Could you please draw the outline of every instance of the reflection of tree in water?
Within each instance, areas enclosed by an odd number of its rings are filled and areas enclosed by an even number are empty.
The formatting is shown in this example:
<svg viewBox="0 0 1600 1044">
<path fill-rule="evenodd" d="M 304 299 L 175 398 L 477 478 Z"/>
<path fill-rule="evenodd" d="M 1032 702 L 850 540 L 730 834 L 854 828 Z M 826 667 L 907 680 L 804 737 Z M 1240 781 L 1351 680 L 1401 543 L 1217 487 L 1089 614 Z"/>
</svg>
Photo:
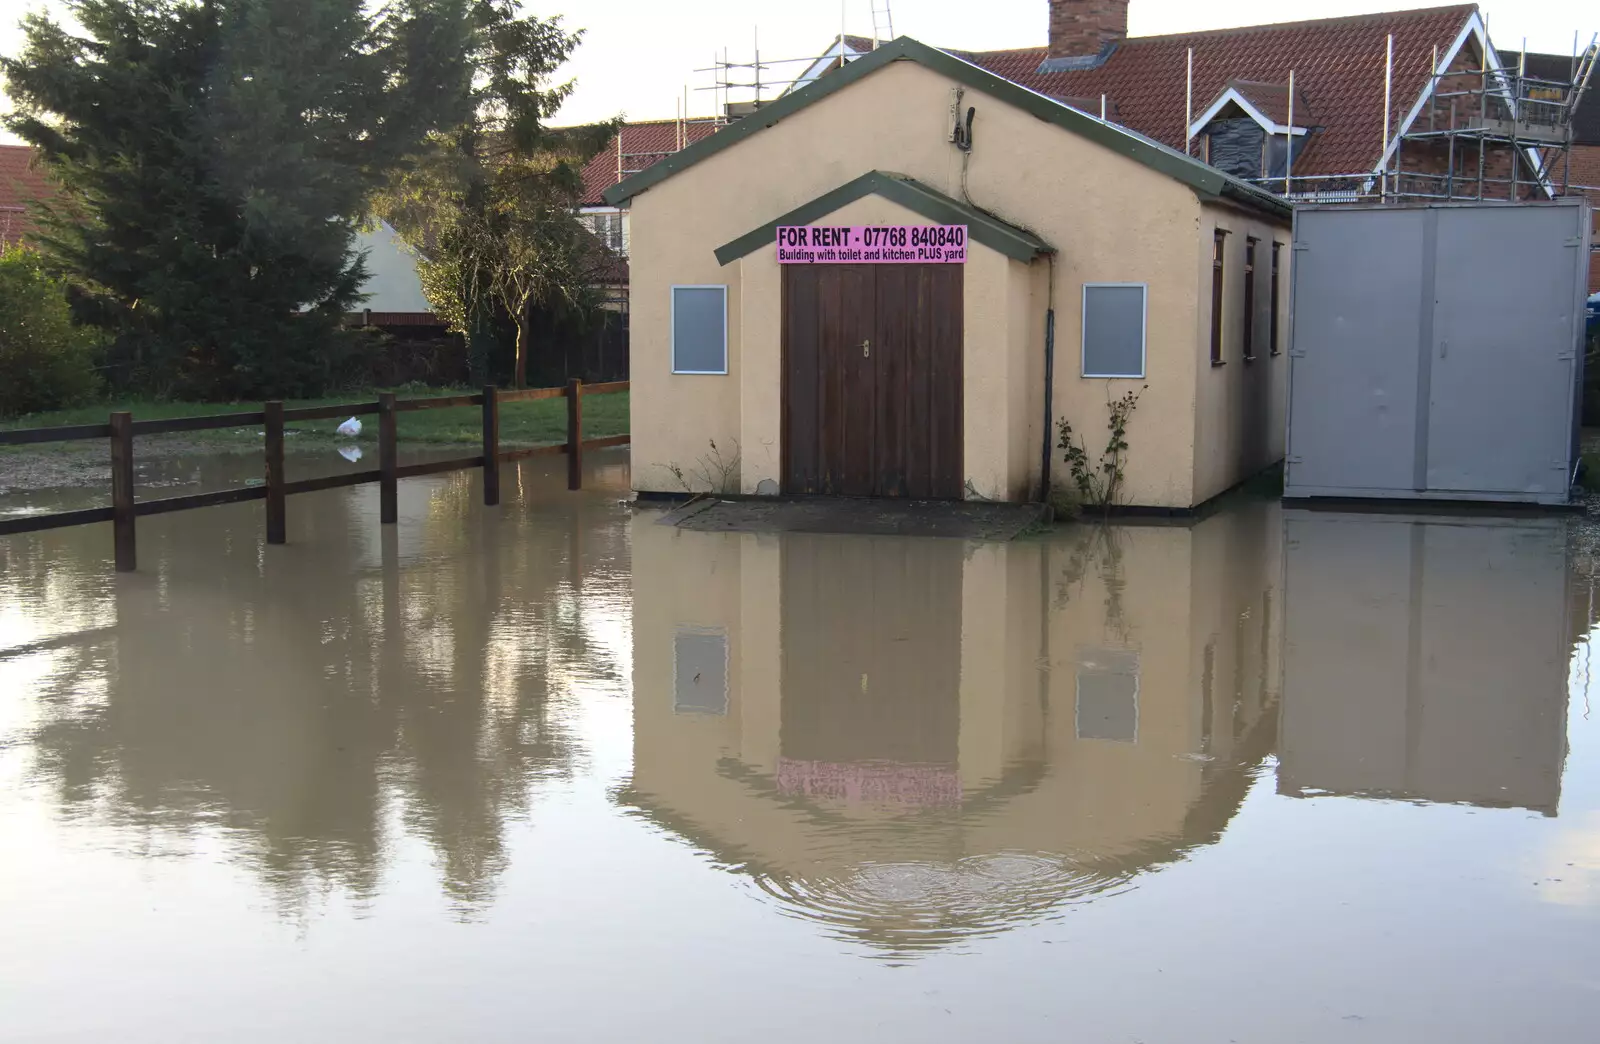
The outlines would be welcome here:
<svg viewBox="0 0 1600 1044">
<path fill-rule="evenodd" d="M 539 782 L 571 775 L 578 750 L 551 699 L 576 678 L 620 680 L 622 670 L 592 638 L 580 583 L 585 566 L 626 557 L 624 538 L 590 500 L 494 529 L 430 516 L 411 560 L 400 566 L 392 530 L 376 569 L 351 564 L 358 531 L 377 520 L 351 517 L 355 498 L 318 498 L 321 510 L 297 520 L 311 533 L 263 565 L 252 512 L 240 511 L 224 526 L 202 512 L 173 517 L 188 523 L 141 530 L 141 574 L 105 585 L 99 602 L 116 626 L 75 646 L 53 650 L 38 723 L 28 738 L 37 778 L 54 787 L 66 815 L 93 814 L 167 844 L 220 826 L 230 851 L 266 876 L 287 908 L 303 907 L 313 895 L 335 886 L 359 898 L 375 894 L 397 822 L 438 851 L 446 894 L 465 911 L 487 902 L 505 860 L 504 821 L 525 810 Z M 42 567 L 8 576 L 7 596 L 46 598 L 50 573 Z M 42 561 L 100 550 L 82 540 L 40 549 Z"/>
</svg>

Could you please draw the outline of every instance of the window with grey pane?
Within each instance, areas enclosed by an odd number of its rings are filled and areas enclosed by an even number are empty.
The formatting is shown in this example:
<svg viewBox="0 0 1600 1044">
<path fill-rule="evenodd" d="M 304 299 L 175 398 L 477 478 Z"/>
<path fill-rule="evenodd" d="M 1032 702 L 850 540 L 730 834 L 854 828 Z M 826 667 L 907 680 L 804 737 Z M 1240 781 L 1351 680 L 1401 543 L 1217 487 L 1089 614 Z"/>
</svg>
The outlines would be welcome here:
<svg viewBox="0 0 1600 1044">
<path fill-rule="evenodd" d="M 676 713 L 726 714 L 728 706 L 728 639 L 725 631 L 709 628 L 679 628 L 674 641 L 674 709 Z"/>
<path fill-rule="evenodd" d="M 1077 660 L 1076 734 L 1079 738 L 1129 742 L 1137 742 L 1138 724 L 1139 659 L 1135 651 L 1098 648 L 1080 648 Z"/>
<path fill-rule="evenodd" d="M 1142 284 L 1090 284 L 1083 286 L 1082 377 L 1144 378 L 1145 374 L 1146 332 L 1146 286 Z"/>
<path fill-rule="evenodd" d="M 672 288 L 672 368 L 674 373 L 697 374 L 725 374 L 727 370 L 727 347 L 726 286 L 676 286 Z"/>
</svg>

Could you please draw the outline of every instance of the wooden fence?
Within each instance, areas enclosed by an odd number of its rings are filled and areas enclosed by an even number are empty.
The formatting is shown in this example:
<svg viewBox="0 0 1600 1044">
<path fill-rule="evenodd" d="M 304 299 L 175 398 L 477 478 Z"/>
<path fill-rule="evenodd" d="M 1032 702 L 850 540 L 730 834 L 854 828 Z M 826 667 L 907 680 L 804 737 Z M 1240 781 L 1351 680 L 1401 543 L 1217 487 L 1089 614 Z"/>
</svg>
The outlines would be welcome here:
<svg viewBox="0 0 1600 1044">
<path fill-rule="evenodd" d="M 0 519 L 0 536 L 109 521 L 113 523 L 116 571 L 125 572 L 136 569 L 135 521 L 137 517 L 254 500 L 266 501 L 266 537 L 269 544 L 286 543 L 286 498 L 291 495 L 377 482 L 380 488 L 380 519 L 385 525 L 397 522 L 397 485 L 399 479 L 482 467 L 484 505 L 495 506 L 500 500 L 499 463 L 547 454 L 568 455 L 568 489 L 581 489 L 583 450 L 628 444 L 628 434 L 588 440 L 582 438 L 582 397 L 629 390 L 628 381 L 586 385 L 573 379 L 564 387 L 508 391 L 486 386 L 479 394 L 401 400 L 391 393 L 379 394 L 378 401 L 287 409 L 282 401 L 266 402 L 261 411 L 137 422 L 129 412 L 111 413 L 109 423 L 0 431 L 0 446 L 106 438 L 110 444 L 112 499 L 111 506 Z M 263 484 L 152 500 L 135 501 L 133 437 L 257 425 L 265 425 L 265 480 Z M 378 414 L 379 464 L 378 469 L 288 482 L 284 466 L 285 423 Z M 467 406 L 482 407 L 482 451 L 475 455 L 408 465 L 398 463 L 398 414 L 420 410 Z M 499 411 L 501 404 L 563 397 L 567 403 L 567 441 L 561 444 L 510 450 L 499 449 Z"/>
</svg>

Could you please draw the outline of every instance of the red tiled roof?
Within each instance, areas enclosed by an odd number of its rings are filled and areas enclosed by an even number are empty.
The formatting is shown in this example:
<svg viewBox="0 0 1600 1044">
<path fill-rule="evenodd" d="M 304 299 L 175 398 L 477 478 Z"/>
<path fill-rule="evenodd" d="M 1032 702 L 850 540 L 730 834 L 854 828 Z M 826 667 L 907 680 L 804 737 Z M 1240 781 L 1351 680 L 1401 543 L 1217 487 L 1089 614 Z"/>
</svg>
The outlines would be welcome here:
<svg viewBox="0 0 1600 1044">
<path fill-rule="evenodd" d="M 1050 95 L 1053 99 L 1089 115 L 1101 117 L 1101 100 L 1099 96 L 1091 97 L 1077 97 L 1066 95 Z M 1106 97 L 1106 105 L 1105 118 L 1114 123 L 1122 123 L 1114 98 Z"/>
<path fill-rule="evenodd" d="M 688 144 L 692 144 L 714 133 L 722 124 L 706 117 L 683 122 L 686 140 L 680 140 L 680 123 L 676 120 L 634 122 L 623 124 L 618 135 L 584 167 L 584 190 L 581 206 L 605 206 L 601 193 L 619 182 L 619 159 L 626 176 L 648 167 Z"/>
<path fill-rule="evenodd" d="M 1024 86 L 1057 97 L 1087 98 L 1107 94 L 1124 126 L 1182 151 L 1185 138 L 1186 54 L 1194 48 L 1194 115 L 1199 116 L 1233 78 L 1283 85 L 1294 70 L 1299 106 L 1302 97 L 1316 115 L 1318 130 L 1296 162 L 1295 172 L 1303 175 L 1353 173 L 1376 168 L 1382 136 L 1386 36 L 1394 33 L 1393 118 L 1396 129 L 1427 83 L 1435 45 L 1443 57 L 1477 6 L 1467 5 L 1127 39 L 1097 68 L 1042 74 L 1038 71 L 1048 52 L 1044 46 L 1003 52 L 949 52 Z"/>
<path fill-rule="evenodd" d="M 1289 91 L 1287 83 L 1274 84 L 1248 80 L 1234 79 L 1227 82 L 1227 87 L 1235 91 L 1264 116 L 1275 123 L 1286 124 L 1289 118 Z M 1294 116 L 1297 127 L 1316 124 L 1300 84 L 1297 81 L 1294 93 Z"/>
<path fill-rule="evenodd" d="M 36 230 L 27 207 L 31 202 L 46 199 L 53 195 L 52 186 L 44 174 L 33 166 L 34 150 L 28 146 L 0 146 L 0 244 L 9 245 Z"/>
</svg>

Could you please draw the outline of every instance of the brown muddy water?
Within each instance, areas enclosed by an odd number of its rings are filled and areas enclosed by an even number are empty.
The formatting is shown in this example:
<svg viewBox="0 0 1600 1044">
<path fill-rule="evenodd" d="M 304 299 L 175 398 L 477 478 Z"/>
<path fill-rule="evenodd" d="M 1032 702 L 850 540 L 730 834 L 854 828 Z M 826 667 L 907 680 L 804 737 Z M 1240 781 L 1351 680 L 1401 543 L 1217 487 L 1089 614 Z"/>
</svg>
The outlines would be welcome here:
<svg viewBox="0 0 1600 1044">
<path fill-rule="evenodd" d="M 1600 728 L 1589 689 L 1597 571 L 1579 522 L 1311 514 L 1245 501 L 1191 526 L 1074 527 L 1005 545 L 913 538 L 685 533 L 625 504 L 626 456 L 594 455 L 586 493 L 566 494 L 558 461 L 530 461 L 505 477 L 505 506 L 485 512 L 471 473 L 403 481 L 399 526 L 379 527 L 374 486 L 292 498 L 288 547 L 263 547 L 259 503 L 140 519 L 140 573 L 116 578 L 103 525 L 0 540 L 0 1041 L 1046 1041 L 1239 1042 L 1592 1041 L 1600 1006 Z M 188 480 L 223 482 L 232 464 L 194 459 Z"/>
</svg>

